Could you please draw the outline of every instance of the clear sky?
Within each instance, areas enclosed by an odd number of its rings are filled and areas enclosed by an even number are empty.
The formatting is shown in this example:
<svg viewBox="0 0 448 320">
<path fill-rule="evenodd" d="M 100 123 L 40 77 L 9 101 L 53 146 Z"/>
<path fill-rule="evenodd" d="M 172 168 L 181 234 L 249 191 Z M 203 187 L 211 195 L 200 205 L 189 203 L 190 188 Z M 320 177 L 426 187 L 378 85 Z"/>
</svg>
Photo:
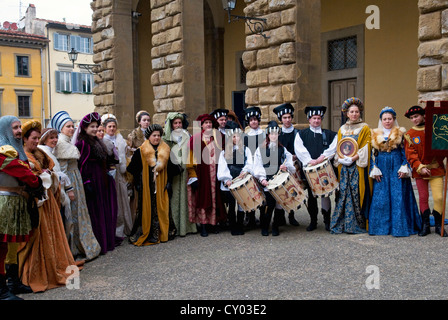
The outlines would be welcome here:
<svg viewBox="0 0 448 320">
<path fill-rule="evenodd" d="M 18 23 L 22 15 L 23 18 L 30 3 L 35 5 L 37 18 L 59 21 L 63 21 L 64 20 L 69 23 L 85 25 L 91 25 L 91 18 L 93 12 L 90 7 L 91 0 L 26 0 L 0 0 L 0 27 L 6 21 Z"/>
</svg>

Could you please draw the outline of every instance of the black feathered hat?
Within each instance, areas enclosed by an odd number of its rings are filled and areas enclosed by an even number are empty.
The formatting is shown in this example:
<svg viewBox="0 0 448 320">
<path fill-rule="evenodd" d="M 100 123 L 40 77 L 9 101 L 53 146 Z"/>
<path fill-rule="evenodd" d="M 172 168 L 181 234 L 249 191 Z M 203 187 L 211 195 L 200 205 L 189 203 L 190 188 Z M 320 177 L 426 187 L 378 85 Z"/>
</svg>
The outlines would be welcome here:
<svg viewBox="0 0 448 320">
<path fill-rule="evenodd" d="M 325 106 L 307 106 L 304 111 L 308 119 L 316 115 L 323 117 L 327 109 Z"/>
<path fill-rule="evenodd" d="M 269 134 L 275 132 L 279 133 L 280 132 L 280 128 L 277 122 L 275 121 L 270 121 L 266 129 L 266 133 Z"/>
<path fill-rule="evenodd" d="M 233 121 L 227 121 L 226 126 L 225 124 L 225 129 L 226 135 L 230 137 L 231 136 L 236 133 L 242 133 L 242 131 L 238 123 L 237 123 Z"/>
<path fill-rule="evenodd" d="M 210 114 L 211 115 L 216 119 L 220 119 L 218 118 L 225 116 L 226 118 L 229 112 L 229 110 L 225 109 L 215 109 L 217 110 L 213 110 Z"/>
<path fill-rule="evenodd" d="M 249 107 L 251 108 L 247 108 L 244 110 L 245 114 L 245 120 L 248 122 L 251 116 L 256 116 L 260 122 L 261 118 L 261 109 L 258 107 Z"/>
<path fill-rule="evenodd" d="M 294 107 L 289 103 L 284 104 L 280 105 L 273 110 L 273 111 L 277 116 L 280 121 L 281 121 L 283 115 L 286 114 L 290 114 L 293 119 L 294 115 Z"/>
</svg>

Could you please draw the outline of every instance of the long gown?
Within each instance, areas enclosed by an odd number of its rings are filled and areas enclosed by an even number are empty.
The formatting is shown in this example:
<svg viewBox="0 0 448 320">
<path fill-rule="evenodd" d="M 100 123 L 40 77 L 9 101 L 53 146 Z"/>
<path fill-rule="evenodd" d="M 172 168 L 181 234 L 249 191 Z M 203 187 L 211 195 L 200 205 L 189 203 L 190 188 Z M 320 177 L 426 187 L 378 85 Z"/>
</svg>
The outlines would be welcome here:
<svg viewBox="0 0 448 320">
<path fill-rule="evenodd" d="M 410 178 L 398 178 L 398 173 L 400 170 L 405 171 L 408 163 L 405 154 L 404 148 L 401 144 L 402 137 L 406 130 L 399 131 L 399 127 L 395 127 L 396 129 L 392 131 L 388 138 L 383 138 L 383 130 L 374 129 L 374 137 L 372 140 L 372 147 L 376 146 L 378 148 L 372 149 L 372 160 L 370 165 L 370 169 L 382 177 L 380 183 L 373 179 L 373 192 L 371 205 L 368 218 L 369 224 L 368 230 L 370 235 L 391 235 L 397 237 L 405 237 L 416 234 L 421 228 L 421 217 L 420 217 Z M 377 150 L 384 149 L 383 144 L 393 145 L 393 150 Z M 402 134 L 396 134 L 397 131 Z"/>
<path fill-rule="evenodd" d="M 186 163 L 188 156 L 188 145 L 190 137 L 187 131 L 183 131 L 179 136 L 181 138 L 178 143 L 167 139 L 173 138 L 170 136 L 168 137 L 164 136 L 164 141 L 171 147 L 171 157 L 177 160 L 177 164 L 181 165 L 184 170 L 179 174 L 172 177 L 172 195 L 170 199 L 170 207 L 172 216 L 176 230 L 176 235 L 181 236 L 185 236 L 190 233 L 196 233 L 197 229 L 196 224 L 189 221 L 188 200 L 187 184 L 188 180 L 188 173 L 186 169 Z"/>
<path fill-rule="evenodd" d="M 362 122 L 353 124 L 347 123 L 339 129 L 338 136 L 338 142 L 343 138 L 352 138 L 356 140 L 358 145 L 358 154 L 361 158 L 349 166 L 339 164 L 338 169 L 339 185 L 340 189 L 338 199 L 336 203 L 335 209 L 331 216 L 330 228 L 332 234 L 348 233 L 353 234 L 366 233 L 366 222 L 369 208 L 371 193 L 371 182 L 368 176 L 368 172 L 371 148 L 371 131 L 367 124 Z"/>
<path fill-rule="evenodd" d="M 89 260 L 93 259 L 99 255 L 101 248 L 92 229 L 92 224 L 86 201 L 82 178 L 78 166 L 78 160 L 80 156 L 79 150 L 75 146 L 71 144 L 71 138 L 64 134 L 60 133 L 58 142 L 54 150 L 54 154 L 58 160 L 62 171 L 68 176 L 71 182 L 75 196 L 74 200 L 70 202 L 70 209 L 72 217 L 72 229 L 69 238 L 69 244 L 73 254 L 76 259 L 84 259 Z"/>
<path fill-rule="evenodd" d="M 114 178 L 109 173 L 109 165 L 107 160 L 102 156 L 96 155 L 92 147 L 88 142 L 81 140 L 76 143 L 76 147 L 80 150 L 80 157 L 78 165 L 83 181 L 86 192 L 86 200 L 91 220 L 93 232 L 101 247 L 100 253 L 103 254 L 113 250 L 117 244 L 116 239 L 117 210 L 118 206 L 117 201 L 117 193 Z"/>
<path fill-rule="evenodd" d="M 67 272 L 67 268 L 71 266 L 82 267 L 84 261 L 75 261 L 68 244 L 60 211 L 59 197 L 60 193 L 59 185 L 54 186 L 54 179 L 53 184 L 47 191 L 47 198 L 39 208 L 39 223 L 38 227 L 34 229 L 32 237 L 28 243 L 19 252 L 19 272 L 23 284 L 30 286 L 34 292 L 41 292 L 50 289 L 66 285 L 66 281 L 73 272 Z M 33 172 L 37 175 L 41 175 L 44 169 L 52 169 L 54 165 L 53 161 L 44 152 L 38 149 L 33 153 L 27 153 L 29 160 L 33 165 Z"/>
<path fill-rule="evenodd" d="M 139 194 L 138 216 L 136 218 L 130 239 L 133 244 L 137 246 L 144 246 L 167 242 L 169 238 L 169 199 L 166 185 L 168 176 L 167 169 L 168 160 L 170 156 L 170 148 L 165 142 L 161 141 L 158 146 L 153 146 L 147 139 L 134 153 L 131 161 L 127 169 L 134 177 Z"/>
<path fill-rule="evenodd" d="M 130 207 L 130 200 L 128 196 L 128 190 L 126 176 L 126 168 L 127 164 L 126 157 L 126 148 L 127 144 L 120 133 L 118 133 L 114 136 L 104 135 L 103 141 L 111 141 L 116 150 L 119 162 L 115 167 L 116 171 L 114 176 L 116 185 L 118 206 L 117 229 L 117 237 L 123 238 L 130 235 L 135 217 Z"/>
</svg>

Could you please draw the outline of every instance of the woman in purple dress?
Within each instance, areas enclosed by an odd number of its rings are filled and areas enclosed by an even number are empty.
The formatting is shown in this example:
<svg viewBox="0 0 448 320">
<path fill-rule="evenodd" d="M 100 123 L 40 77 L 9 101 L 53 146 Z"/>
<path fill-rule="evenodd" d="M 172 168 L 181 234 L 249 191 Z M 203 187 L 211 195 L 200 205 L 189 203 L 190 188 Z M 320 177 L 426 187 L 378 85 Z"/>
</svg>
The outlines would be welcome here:
<svg viewBox="0 0 448 320">
<path fill-rule="evenodd" d="M 79 150 L 80 154 L 78 165 L 83 181 L 87 204 L 91 220 L 93 231 L 101 247 L 101 254 L 112 251 L 119 242 L 115 237 L 117 220 L 117 196 L 115 183 L 113 177 L 110 175 L 111 165 L 117 162 L 112 153 L 108 154 L 108 150 L 101 140 L 96 137 L 96 133 L 101 121 L 99 114 L 94 112 L 85 116 L 81 121 L 73 137 L 72 141 Z"/>
</svg>

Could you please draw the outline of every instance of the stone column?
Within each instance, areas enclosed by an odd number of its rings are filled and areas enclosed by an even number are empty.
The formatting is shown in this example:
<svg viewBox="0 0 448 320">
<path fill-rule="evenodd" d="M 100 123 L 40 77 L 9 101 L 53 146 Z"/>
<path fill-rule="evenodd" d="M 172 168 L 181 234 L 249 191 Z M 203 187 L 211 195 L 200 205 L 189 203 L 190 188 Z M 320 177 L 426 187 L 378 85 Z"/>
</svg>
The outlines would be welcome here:
<svg viewBox="0 0 448 320">
<path fill-rule="evenodd" d="M 114 113 L 119 121 L 120 128 L 125 130 L 133 128 L 135 124 L 134 101 L 133 60 L 132 27 L 132 22 L 131 13 L 132 9 L 130 1 L 116 0 L 96 0 L 91 2 L 91 7 L 93 11 L 92 20 L 92 27 L 94 47 L 93 62 L 100 65 L 94 78 L 97 85 L 92 92 L 95 94 L 94 102 L 96 109 L 100 114 L 109 113 Z"/>
<path fill-rule="evenodd" d="M 448 1 L 419 0 L 418 4 L 420 13 L 418 36 L 420 41 L 420 44 L 418 49 L 419 67 L 417 74 L 417 89 L 419 92 L 419 101 L 437 100 L 448 100 Z"/>
<path fill-rule="evenodd" d="M 155 0 L 151 2 L 152 40 L 153 47 L 151 53 L 153 73 L 151 80 L 155 96 L 154 107 L 155 113 L 153 117 L 153 123 L 157 123 L 163 125 L 168 112 L 173 111 L 185 112 L 184 86 L 183 45 L 182 32 L 182 0 Z"/>
<path fill-rule="evenodd" d="M 278 120 L 272 110 L 277 106 L 284 103 L 290 103 L 296 108 L 295 122 L 300 122 L 304 119 L 302 110 L 307 105 L 321 100 L 320 81 L 320 1 L 306 0 L 274 0 L 270 1 L 258 0 L 246 0 L 247 6 L 244 11 L 247 16 L 257 16 L 268 19 L 265 34 L 270 38 L 266 39 L 260 35 L 252 34 L 247 26 L 246 51 L 243 55 L 243 63 L 248 70 L 246 83 L 248 87 L 246 94 L 246 103 L 250 106 L 258 106 L 262 111 L 262 122 L 265 123 L 271 120 Z"/>
</svg>

